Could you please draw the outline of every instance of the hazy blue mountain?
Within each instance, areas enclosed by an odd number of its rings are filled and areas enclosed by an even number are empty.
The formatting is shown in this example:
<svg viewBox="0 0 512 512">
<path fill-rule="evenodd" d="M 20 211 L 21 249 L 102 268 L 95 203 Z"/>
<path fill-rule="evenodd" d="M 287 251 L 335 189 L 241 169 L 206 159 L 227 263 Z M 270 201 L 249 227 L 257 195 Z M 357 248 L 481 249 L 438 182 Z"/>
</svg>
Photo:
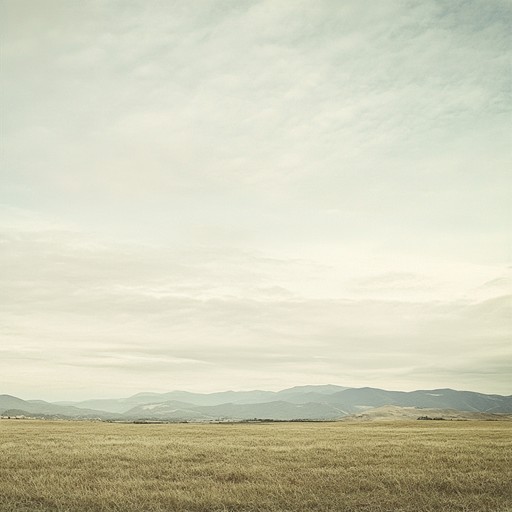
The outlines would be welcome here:
<svg viewBox="0 0 512 512">
<path fill-rule="evenodd" d="M 259 419 L 287 420 L 302 419 L 335 419 L 347 414 L 334 406 L 318 403 L 296 404 L 280 401 L 252 404 L 241 404 L 229 403 L 212 406 L 201 406 L 173 401 L 158 404 L 140 405 L 124 414 L 126 418 L 176 420 L 198 419 L 205 420 L 236 420 Z"/>
<path fill-rule="evenodd" d="M 152 398 L 148 397 L 143 401 L 135 399 L 131 401 L 131 398 L 113 399 L 93 399 L 77 402 L 68 401 L 64 402 L 55 402 L 55 405 L 63 405 L 96 410 L 104 412 L 109 412 L 121 414 L 142 403 L 147 403 L 160 402 L 163 400 L 159 397 Z"/>
<path fill-rule="evenodd" d="M 73 405 L 77 407 L 83 407 L 114 412 L 123 413 L 139 405 L 143 405 L 166 402 L 167 401 L 181 401 L 196 405 L 219 405 L 224 403 L 241 401 L 244 402 L 260 402 L 273 400 L 275 392 L 259 391 L 240 392 L 230 391 L 206 394 L 196 393 L 184 391 L 172 391 L 165 393 L 140 393 L 127 398 L 119 399 L 106 399 L 88 400 L 80 402 L 66 402 L 66 405 Z"/>
<path fill-rule="evenodd" d="M 140 393 L 127 398 L 91 400 L 62 404 L 56 404 L 35 400 L 26 401 L 7 395 L 0 395 L 0 413 L 7 410 L 26 411 L 33 414 L 59 415 L 76 418 L 105 418 L 188 420 L 243 419 L 333 419 L 359 413 L 368 409 L 388 406 L 454 410 L 481 413 L 512 414 L 512 396 L 490 395 L 480 393 L 447 389 L 419 390 L 410 392 L 392 391 L 368 387 L 360 388 L 347 388 L 339 386 L 328 385 L 324 386 L 300 386 L 279 391 L 229 391 L 205 394 L 182 391 L 173 391 L 166 393 Z"/>
<path fill-rule="evenodd" d="M 512 397 L 507 397 L 446 389 L 424 390 L 409 392 L 398 392 L 366 387 L 357 389 L 347 389 L 333 393 L 325 394 L 298 390 L 294 393 L 288 393 L 288 400 L 272 401 L 261 403 L 227 403 L 207 406 L 173 401 L 139 406 L 127 412 L 125 417 L 141 417 L 157 419 L 249 419 L 253 418 L 264 419 L 336 419 L 372 408 L 387 406 L 445 409 L 484 413 L 512 413 Z M 225 397 L 234 396 L 228 392 Z"/>
<path fill-rule="evenodd" d="M 230 390 L 228 391 L 205 394 L 185 392 L 186 391 L 175 391 L 168 393 L 162 394 L 161 397 L 170 400 L 182 400 L 197 405 L 206 405 L 210 406 L 228 403 L 253 403 L 264 402 L 272 400 L 275 394 L 274 392 L 257 390 L 251 391 L 234 391 Z"/>
<path fill-rule="evenodd" d="M 25 401 L 16 397 L 9 395 L 0 395 L 0 413 L 2 413 L 6 410 L 11 409 L 20 409 L 25 403 Z"/>
<path fill-rule="evenodd" d="M 140 404 L 124 414 L 125 419 L 146 419 L 185 420 L 208 420 L 212 418 L 200 411 L 201 407 L 193 404 L 173 400 L 155 404 Z"/>
<path fill-rule="evenodd" d="M 329 395 L 326 399 L 327 403 L 338 405 L 352 412 L 356 412 L 365 408 L 392 405 L 404 407 L 439 408 L 478 412 L 501 413 L 512 413 L 512 396 L 490 395 L 472 392 L 447 389 L 421 390 L 411 392 L 389 391 L 366 387 L 364 388 L 353 388 Z"/>
<path fill-rule="evenodd" d="M 327 394 L 312 392 L 305 392 L 303 393 L 295 393 L 291 394 L 279 395 L 280 401 L 286 401 L 292 403 L 299 404 L 303 404 L 312 402 L 317 403 L 329 403 L 329 399 Z"/>
<path fill-rule="evenodd" d="M 56 416 L 74 418 L 90 418 L 113 419 L 121 417 L 118 414 L 95 410 L 80 408 L 72 406 L 63 406 L 39 400 L 24 400 L 8 395 L 0 395 L 0 414 L 4 414 L 5 412 L 10 410 L 25 411 L 27 414 Z"/>
<path fill-rule="evenodd" d="M 323 402 L 324 396 L 347 389 L 346 387 L 331 385 L 299 386 L 275 392 L 259 390 L 245 391 L 227 391 L 211 393 L 197 393 L 179 390 L 163 393 L 142 392 L 126 398 L 118 399 L 105 399 L 89 400 L 78 402 L 55 402 L 59 405 L 70 405 L 78 407 L 120 413 L 126 412 L 138 405 L 160 403 L 168 401 L 180 401 L 196 405 L 213 406 L 227 403 L 250 404 L 278 401 L 287 401 L 293 403 Z"/>
</svg>

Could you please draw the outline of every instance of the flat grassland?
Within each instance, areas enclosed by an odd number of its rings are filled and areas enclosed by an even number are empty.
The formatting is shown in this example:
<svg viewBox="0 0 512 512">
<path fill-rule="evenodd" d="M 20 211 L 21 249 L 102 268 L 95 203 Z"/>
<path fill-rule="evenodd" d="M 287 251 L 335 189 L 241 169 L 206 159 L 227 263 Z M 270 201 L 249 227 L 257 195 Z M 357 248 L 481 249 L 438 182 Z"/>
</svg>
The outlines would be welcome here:
<svg viewBox="0 0 512 512">
<path fill-rule="evenodd" d="M 0 510 L 35 511 L 357 511 L 512 511 L 512 422 L 441 422 L 434 421 L 355 423 L 189 424 L 145 425 L 62 421 L 0 420 Z"/>
</svg>

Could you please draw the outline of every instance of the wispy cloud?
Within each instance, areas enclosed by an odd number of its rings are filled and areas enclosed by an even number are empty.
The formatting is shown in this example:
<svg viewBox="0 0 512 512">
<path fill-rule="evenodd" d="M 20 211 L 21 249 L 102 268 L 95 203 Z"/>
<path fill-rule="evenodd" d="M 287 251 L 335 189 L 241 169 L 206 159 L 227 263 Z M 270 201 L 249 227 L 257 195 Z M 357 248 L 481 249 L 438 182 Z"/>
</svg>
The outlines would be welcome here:
<svg viewBox="0 0 512 512">
<path fill-rule="evenodd" d="M 446 294 L 434 281 L 423 280 L 415 274 L 397 271 L 349 280 L 336 298 L 329 289 L 322 297 L 319 291 L 332 276 L 336 279 L 336 269 L 302 260 L 285 261 L 260 255 L 204 247 L 182 252 L 165 248 L 94 241 L 88 234 L 38 230 L 31 234 L 21 232 L 4 238 L 3 268 L 8 270 L 1 281 L 5 299 L 2 315 L 2 359 L 6 366 L 2 374 L 6 386 L 18 386 L 20 368 L 39 368 L 35 373 L 69 379 L 78 386 L 88 371 L 95 375 L 92 387 L 114 389 L 118 381 L 117 393 L 150 385 L 162 389 L 181 387 L 205 390 L 205 376 L 215 383 L 213 387 L 259 386 L 261 376 L 272 387 L 308 380 L 320 382 L 329 381 L 358 385 L 369 383 L 399 387 L 421 386 L 430 370 L 442 361 L 440 368 L 432 372 L 433 380 L 452 371 L 450 382 L 471 387 L 472 377 L 481 380 L 483 369 L 477 361 L 487 361 L 489 372 L 495 372 L 493 389 L 505 390 L 507 362 L 512 364 L 512 355 L 507 341 L 510 336 L 509 297 L 502 297 L 503 288 L 498 287 L 492 299 L 482 301 L 478 286 L 473 296 L 415 300 L 407 299 L 407 289 L 428 285 L 430 292 Z M 308 281 L 320 278 L 317 288 L 293 286 L 293 281 Z"/>
<path fill-rule="evenodd" d="M 474 380 L 487 390 L 504 390 L 510 326 L 503 297 L 509 294 L 509 163 L 510 82 L 508 65 L 510 4 L 505 0 L 375 2 L 287 1 L 137 3 L 115 2 L 35 2 L 6 0 L 1 3 L 2 175 L 0 222 L 3 379 L 11 391 L 20 387 L 20 371 L 28 391 L 44 381 L 55 395 L 63 382 L 86 395 L 87 370 L 94 373 L 91 389 L 112 389 L 112 375 L 121 375 L 114 385 L 166 389 L 173 387 L 278 386 L 308 381 L 424 387 L 430 372 L 461 388 Z M 135 374 L 127 385 L 126 372 Z"/>
</svg>

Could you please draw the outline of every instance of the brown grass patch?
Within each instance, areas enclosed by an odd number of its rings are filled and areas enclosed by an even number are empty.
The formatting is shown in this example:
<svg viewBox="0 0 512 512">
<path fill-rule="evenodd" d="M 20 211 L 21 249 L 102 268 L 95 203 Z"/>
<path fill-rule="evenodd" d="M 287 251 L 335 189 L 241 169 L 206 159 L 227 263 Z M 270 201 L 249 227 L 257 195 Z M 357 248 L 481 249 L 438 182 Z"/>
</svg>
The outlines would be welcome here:
<svg viewBox="0 0 512 512">
<path fill-rule="evenodd" d="M 140 425 L 55 421 L 1 420 L 0 424 L 0 510 L 25 511 L 298 511 L 512 511 L 512 423 L 498 422 L 298 423 L 197 425 Z"/>
</svg>

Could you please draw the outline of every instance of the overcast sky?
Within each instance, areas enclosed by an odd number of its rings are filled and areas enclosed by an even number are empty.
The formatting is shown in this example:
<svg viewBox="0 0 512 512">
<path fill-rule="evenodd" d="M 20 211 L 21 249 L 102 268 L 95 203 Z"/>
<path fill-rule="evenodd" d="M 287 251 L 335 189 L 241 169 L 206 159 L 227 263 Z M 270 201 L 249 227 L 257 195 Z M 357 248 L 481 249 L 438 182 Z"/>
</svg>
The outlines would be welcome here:
<svg viewBox="0 0 512 512">
<path fill-rule="evenodd" d="M 512 394 L 511 253 L 511 71 L 510 0 L 401 0 L 135 1 L 1 0 L 0 391 L 25 398 L 66 399 L 128 395 L 141 391 L 252 389 L 277 389 L 300 384 L 334 384 L 406 390 L 442 387 Z"/>
</svg>

